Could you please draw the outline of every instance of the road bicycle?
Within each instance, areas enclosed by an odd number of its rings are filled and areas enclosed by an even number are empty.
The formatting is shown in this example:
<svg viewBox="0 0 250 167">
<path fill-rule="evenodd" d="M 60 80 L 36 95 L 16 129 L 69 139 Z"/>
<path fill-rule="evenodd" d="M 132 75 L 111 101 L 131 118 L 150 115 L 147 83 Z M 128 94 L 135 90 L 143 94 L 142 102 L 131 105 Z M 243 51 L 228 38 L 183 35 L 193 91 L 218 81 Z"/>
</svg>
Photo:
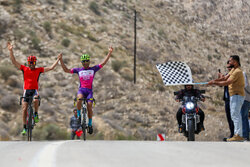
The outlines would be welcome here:
<svg viewBox="0 0 250 167">
<path fill-rule="evenodd" d="M 26 127 L 27 129 L 27 139 L 28 141 L 32 141 L 32 131 L 35 125 L 34 118 L 34 114 L 32 105 L 33 99 L 38 99 L 39 101 L 39 107 L 40 105 L 40 98 L 39 96 L 34 98 L 33 96 L 28 96 L 30 97 L 20 97 L 20 105 L 22 105 L 22 99 L 28 99 L 27 117 Z"/>
<path fill-rule="evenodd" d="M 86 135 L 88 127 L 87 124 L 87 108 L 86 103 L 87 105 L 87 99 L 85 98 L 75 98 L 74 101 L 74 106 L 76 105 L 76 101 L 78 100 L 82 100 L 82 102 L 81 113 L 79 119 L 82 129 L 83 133 L 83 139 L 85 142 L 86 138 Z"/>
</svg>

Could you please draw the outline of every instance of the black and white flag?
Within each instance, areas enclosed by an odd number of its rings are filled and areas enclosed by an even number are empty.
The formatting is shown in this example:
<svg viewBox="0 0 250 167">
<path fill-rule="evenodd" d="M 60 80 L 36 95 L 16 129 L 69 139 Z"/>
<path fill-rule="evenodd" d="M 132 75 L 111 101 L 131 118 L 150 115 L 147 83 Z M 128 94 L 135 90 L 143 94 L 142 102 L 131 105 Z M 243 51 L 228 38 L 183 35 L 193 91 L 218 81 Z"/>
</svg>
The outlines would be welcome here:
<svg viewBox="0 0 250 167">
<path fill-rule="evenodd" d="M 168 63 L 161 64 L 157 64 L 156 66 L 160 73 L 162 78 L 165 85 L 184 85 L 191 84 L 189 85 L 198 84 L 207 84 L 205 83 L 193 83 L 191 70 L 187 64 L 182 62 L 166 62 Z"/>
</svg>

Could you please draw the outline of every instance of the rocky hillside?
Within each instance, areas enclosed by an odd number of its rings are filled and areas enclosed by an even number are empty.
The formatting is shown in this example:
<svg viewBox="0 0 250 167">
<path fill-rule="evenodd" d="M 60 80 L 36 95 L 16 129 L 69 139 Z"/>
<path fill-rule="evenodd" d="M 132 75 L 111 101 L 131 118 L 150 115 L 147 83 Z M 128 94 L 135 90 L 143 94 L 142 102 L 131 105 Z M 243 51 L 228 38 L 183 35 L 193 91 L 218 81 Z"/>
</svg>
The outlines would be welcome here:
<svg viewBox="0 0 250 167">
<path fill-rule="evenodd" d="M 19 134 L 22 128 L 22 114 L 18 102 L 22 92 L 23 81 L 22 72 L 16 69 L 11 63 L 6 45 L 7 40 L 14 44 L 14 55 L 19 62 L 25 64 L 27 56 L 32 54 L 38 57 L 37 66 L 50 66 L 55 60 L 58 54 L 62 52 L 64 61 L 69 68 L 80 67 L 79 57 L 83 53 L 90 53 L 92 65 L 100 63 L 106 55 L 111 44 L 114 48 L 112 57 L 105 67 L 96 74 L 94 85 L 94 95 L 97 101 L 94 111 L 94 135 L 89 139 L 117 139 L 156 140 L 156 133 L 165 133 L 168 140 L 185 140 L 185 138 L 177 132 L 177 124 L 175 118 L 176 109 L 180 106 L 174 100 L 173 92 L 181 88 L 177 86 L 167 87 L 163 85 L 160 75 L 155 67 L 156 64 L 168 61 L 182 61 L 187 63 L 191 68 L 194 80 L 198 82 L 204 82 L 216 77 L 217 69 L 221 69 L 225 73 L 225 64 L 231 54 L 238 54 L 241 58 L 242 69 L 250 76 L 249 64 L 250 60 L 250 31 L 249 27 L 250 19 L 250 3 L 246 0 L 233 0 L 229 2 L 222 0 L 213 1 L 193 0 L 99 0 L 60 0 L 56 1 L 50 0 L 0 0 L 0 111 L 0 140 L 18 140 L 22 139 Z M 37 125 L 34 133 L 36 140 L 69 139 L 69 120 L 72 115 L 73 105 L 73 99 L 76 94 L 79 81 L 77 76 L 64 73 L 59 64 L 55 70 L 44 74 L 40 78 L 40 93 L 42 100 L 40 111 L 41 122 Z M 201 86 L 199 87 L 206 90 L 207 101 L 201 105 L 206 115 L 205 123 L 206 131 L 197 136 L 197 140 L 220 140 L 224 137 L 230 135 L 223 106 L 222 96 L 223 92 L 222 88 Z M 133 84 L 133 29 L 134 9 L 138 10 L 137 27 L 137 83 Z"/>
</svg>

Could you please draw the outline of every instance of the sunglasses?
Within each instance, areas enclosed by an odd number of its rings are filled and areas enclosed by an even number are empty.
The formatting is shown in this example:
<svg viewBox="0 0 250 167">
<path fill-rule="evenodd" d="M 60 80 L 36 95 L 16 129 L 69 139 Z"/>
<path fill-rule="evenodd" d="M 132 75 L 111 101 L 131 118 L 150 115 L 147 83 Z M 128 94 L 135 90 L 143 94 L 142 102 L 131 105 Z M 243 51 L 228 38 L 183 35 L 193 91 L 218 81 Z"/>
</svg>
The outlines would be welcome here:
<svg viewBox="0 0 250 167">
<path fill-rule="evenodd" d="M 29 61 L 28 64 L 31 65 L 36 65 L 36 62 L 34 61 L 35 62 Z"/>
<path fill-rule="evenodd" d="M 89 60 L 83 60 L 80 62 L 84 63 L 85 62 L 89 62 Z"/>
</svg>

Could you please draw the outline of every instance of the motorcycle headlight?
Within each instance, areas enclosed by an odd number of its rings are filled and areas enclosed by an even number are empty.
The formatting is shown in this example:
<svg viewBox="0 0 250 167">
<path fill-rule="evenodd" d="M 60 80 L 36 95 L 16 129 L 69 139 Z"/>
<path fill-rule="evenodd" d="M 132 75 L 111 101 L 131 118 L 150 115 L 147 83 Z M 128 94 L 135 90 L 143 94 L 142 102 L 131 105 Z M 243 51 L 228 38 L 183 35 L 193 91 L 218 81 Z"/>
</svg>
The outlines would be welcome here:
<svg viewBox="0 0 250 167">
<path fill-rule="evenodd" d="M 190 102 L 189 102 L 187 103 L 186 104 L 186 108 L 190 110 L 194 108 L 194 103 Z"/>
</svg>

